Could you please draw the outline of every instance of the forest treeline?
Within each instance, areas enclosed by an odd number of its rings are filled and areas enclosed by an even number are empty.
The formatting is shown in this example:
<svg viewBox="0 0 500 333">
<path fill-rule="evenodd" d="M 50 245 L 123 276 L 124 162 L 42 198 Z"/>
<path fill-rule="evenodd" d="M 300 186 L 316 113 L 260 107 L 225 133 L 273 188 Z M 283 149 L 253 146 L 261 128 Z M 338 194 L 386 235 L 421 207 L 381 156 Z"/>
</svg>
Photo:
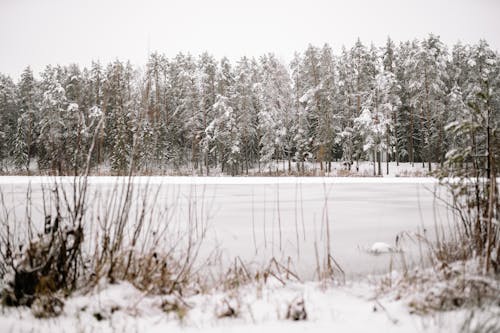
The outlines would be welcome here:
<svg viewBox="0 0 500 333">
<path fill-rule="evenodd" d="M 395 43 L 389 38 L 384 46 L 365 45 L 359 40 L 350 48 L 343 47 L 336 55 L 327 43 L 322 47 L 309 46 L 303 53 L 296 53 L 290 63 L 285 63 L 272 54 L 265 54 L 257 59 L 244 57 L 232 64 L 227 58 L 216 59 L 206 52 L 197 57 L 181 53 L 171 59 L 158 53 L 151 53 L 146 66 L 139 68 L 118 60 L 105 65 L 94 61 L 89 68 L 81 68 L 78 64 L 49 66 L 37 78 L 28 66 L 18 81 L 0 73 L 0 171 L 15 170 L 20 173 L 80 174 L 89 161 L 91 174 L 109 169 L 113 174 L 142 173 L 162 173 L 168 170 L 187 170 L 208 175 L 215 171 L 233 175 L 248 173 L 249 168 L 265 171 L 270 162 L 279 160 L 287 171 L 302 172 L 306 162 L 315 162 L 324 171 L 330 171 L 332 161 L 344 161 L 347 167 L 359 160 L 379 161 L 378 174 L 383 172 L 380 161 L 423 163 L 430 169 L 432 163 L 450 163 L 467 168 L 468 163 L 490 175 L 490 157 L 498 161 L 500 146 L 497 133 L 500 120 L 500 56 L 484 40 L 472 45 L 458 43 L 449 48 L 434 34 L 424 39 Z"/>
</svg>

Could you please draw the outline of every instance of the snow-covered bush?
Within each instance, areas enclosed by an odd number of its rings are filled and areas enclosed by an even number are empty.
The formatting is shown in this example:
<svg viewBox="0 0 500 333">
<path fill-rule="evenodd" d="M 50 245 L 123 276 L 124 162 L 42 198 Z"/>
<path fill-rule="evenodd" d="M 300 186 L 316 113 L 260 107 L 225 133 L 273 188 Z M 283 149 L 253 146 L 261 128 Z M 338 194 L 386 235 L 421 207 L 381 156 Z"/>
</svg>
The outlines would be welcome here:
<svg viewBox="0 0 500 333">
<path fill-rule="evenodd" d="M 83 236 L 82 229 L 78 228 L 73 229 L 67 228 L 62 229 L 57 218 L 51 223 L 46 226 L 45 233 L 30 241 L 17 252 L 4 256 L 4 260 L 8 261 L 8 268 L 4 278 L 5 285 L 2 291 L 3 304 L 11 306 L 25 305 L 30 306 L 36 305 L 37 316 L 43 316 L 42 311 L 44 309 L 55 314 L 61 311 L 56 310 L 63 305 L 55 305 L 62 302 L 56 300 L 53 295 L 64 293 L 75 289 L 81 269 L 79 258 Z"/>
</svg>

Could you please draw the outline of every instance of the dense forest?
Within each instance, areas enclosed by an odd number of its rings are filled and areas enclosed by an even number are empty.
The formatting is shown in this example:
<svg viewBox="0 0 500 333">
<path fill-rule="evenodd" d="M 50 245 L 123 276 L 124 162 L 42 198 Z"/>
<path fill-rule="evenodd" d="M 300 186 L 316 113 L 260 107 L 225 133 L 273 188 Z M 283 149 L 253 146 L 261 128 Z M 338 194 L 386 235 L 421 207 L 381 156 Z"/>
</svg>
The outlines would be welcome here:
<svg viewBox="0 0 500 333">
<path fill-rule="evenodd" d="M 38 79 L 28 66 L 17 81 L 0 73 L 0 172 L 23 173 L 80 174 L 85 165 L 90 165 L 90 172 L 97 174 L 107 170 L 113 174 L 142 173 L 163 173 L 167 170 L 183 170 L 208 175 L 221 172 L 232 175 L 246 174 L 253 169 L 265 171 L 271 161 L 277 161 L 285 171 L 303 172 L 305 163 L 314 162 L 321 170 L 330 171 L 332 161 L 343 161 L 348 169 L 357 161 L 379 161 L 378 173 L 384 173 L 380 161 L 423 163 L 431 170 L 431 163 L 453 162 L 459 165 L 472 161 L 489 174 L 489 155 L 498 160 L 500 145 L 497 132 L 500 121 L 500 56 L 483 39 L 473 46 L 459 43 L 449 48 L 434 34 L 424 39 L 395 43 L 389 38 L 384 46 L 365 45 L 359 40 L 350 48 L 344 47 L 336 55 L 327 43 L 322 47 L 309 46 L 303 53 L 296 53 L 288 65 L 272 54 L 265 54 L 257 59 L 244 57 L 232 64 L 227 58 L 216 59 L 206 52 L 198 57 L 181 53 L 170 59 L 159 53 L 151 54 L 145 67 L 139 68 L 118 60 L 106 65 L 95 62 L 87 69 L 75 64 L 64 66 L 47 66 Z"/>
</svg>

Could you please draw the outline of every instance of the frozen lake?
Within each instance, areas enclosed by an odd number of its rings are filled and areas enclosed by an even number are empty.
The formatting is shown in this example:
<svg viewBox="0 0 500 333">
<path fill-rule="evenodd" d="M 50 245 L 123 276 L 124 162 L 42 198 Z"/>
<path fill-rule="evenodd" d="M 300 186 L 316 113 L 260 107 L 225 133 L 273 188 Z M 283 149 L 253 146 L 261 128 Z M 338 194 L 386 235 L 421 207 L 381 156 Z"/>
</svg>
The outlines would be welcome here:
<svg viewBox="0 0 500 333">
<path fill-rule="evenodd" d="M 326 252 L 326 228 L 328 222 L 331 238 L 331 253 L 349 277 L 363 276 L 368 274 L 387 272 L 390 266 L 391 254 L 375 256 L 364 251 L 377 241 L 394 245 L 396 236 L 402 232 L 415 233 L 425 229 L 431 235 L 437 223 L 448 223 L 450 219 L 442 203 L 434 198 L 434 191 L 439 189 L 435 180 L 427 178 L 240 178 L 139 177 L 134 179 L 134 189 L 158 195 L 154 205 L 173 207 L 173 219 L 181 224 L 190 218 L 200 220 L 208 226 L 204 248 L 206 252 L 217 246 L 221 252 L 221 264 L 228 264 L 237 255 L 245 261 L 263 265 L 273 257 L 285 261 L 290 257 L 295 264 L 294 270 L 305 278 L 313 277 L 317 262 L 316 249 L 321 262 Z M 50 184 L 51 179 L 36 177 L 0 177 L 0 187 L 8 207 L 14 211 L 19 221 L 25 212 L 26 190 L 31 183 L 33 206 L 42 203 L 42 184 Z M 116 177 L 90 177 L 90 198 L 100 200 L 111 192 L 115 185 L 124 180 Z M 416 244 L 408 240 L 403 243 L 406 259 L 419 258 Z M 41 218 L 42 211 L 41 207 L 33 210 L 33 217 Z M 72 178 L 64 178 L 63 183 L 70 182 Z M 400 254 L 395 254 L 393 260 L 399 259 Z"/>
</svg>

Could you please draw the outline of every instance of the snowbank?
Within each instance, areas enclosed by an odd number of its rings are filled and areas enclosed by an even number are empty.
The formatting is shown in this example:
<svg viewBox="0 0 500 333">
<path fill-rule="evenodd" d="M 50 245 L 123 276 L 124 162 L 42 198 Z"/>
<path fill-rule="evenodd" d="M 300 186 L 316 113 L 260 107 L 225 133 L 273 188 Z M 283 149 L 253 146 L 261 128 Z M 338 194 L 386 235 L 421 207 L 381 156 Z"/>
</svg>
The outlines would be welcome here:
<svg viewBox="0 0 500 333">
<path fill-rule="evenodd" d="M 455 312 L 424 317 L 410 315 L 402 301 L 393 301 L 386 299 L 375 299 L 369 286 L 362 283 L 346 286 L 327 286 L 317 283 L 292 283 L 282 286 L 274 283 L 254 284 L 226 292 L 214 291 L 206 294 L 187 297 L 183 301 L 187 309 L 185 313 L 164 310 L 167 302 L 174 302 L 175 296 L 147 296 L 137 290 L 130 284 L 124 282 L 114 285 L 102 285 L 87 296 L 74 296 L 67 300 L 62 316 L 51 320 L 40 320 L 33 317 L 29 309 L 23 308 L 16 309 L 6 308 L 0 315 L 0 326 L 7 332 L 40 332 L 44 333 L 73 332 L 221 332 L 317 332 L 429 332 L 456 331 L 463 317 L 463 313 Z M 294 321 L 286 318 L 288 305 L 298 297 L 303 298 L 308 320 L 302 321 Z M 231 302 L 235 308 L 235 316 L 218 317 L 216 309 L 224 301 Z"/>
</svg>

